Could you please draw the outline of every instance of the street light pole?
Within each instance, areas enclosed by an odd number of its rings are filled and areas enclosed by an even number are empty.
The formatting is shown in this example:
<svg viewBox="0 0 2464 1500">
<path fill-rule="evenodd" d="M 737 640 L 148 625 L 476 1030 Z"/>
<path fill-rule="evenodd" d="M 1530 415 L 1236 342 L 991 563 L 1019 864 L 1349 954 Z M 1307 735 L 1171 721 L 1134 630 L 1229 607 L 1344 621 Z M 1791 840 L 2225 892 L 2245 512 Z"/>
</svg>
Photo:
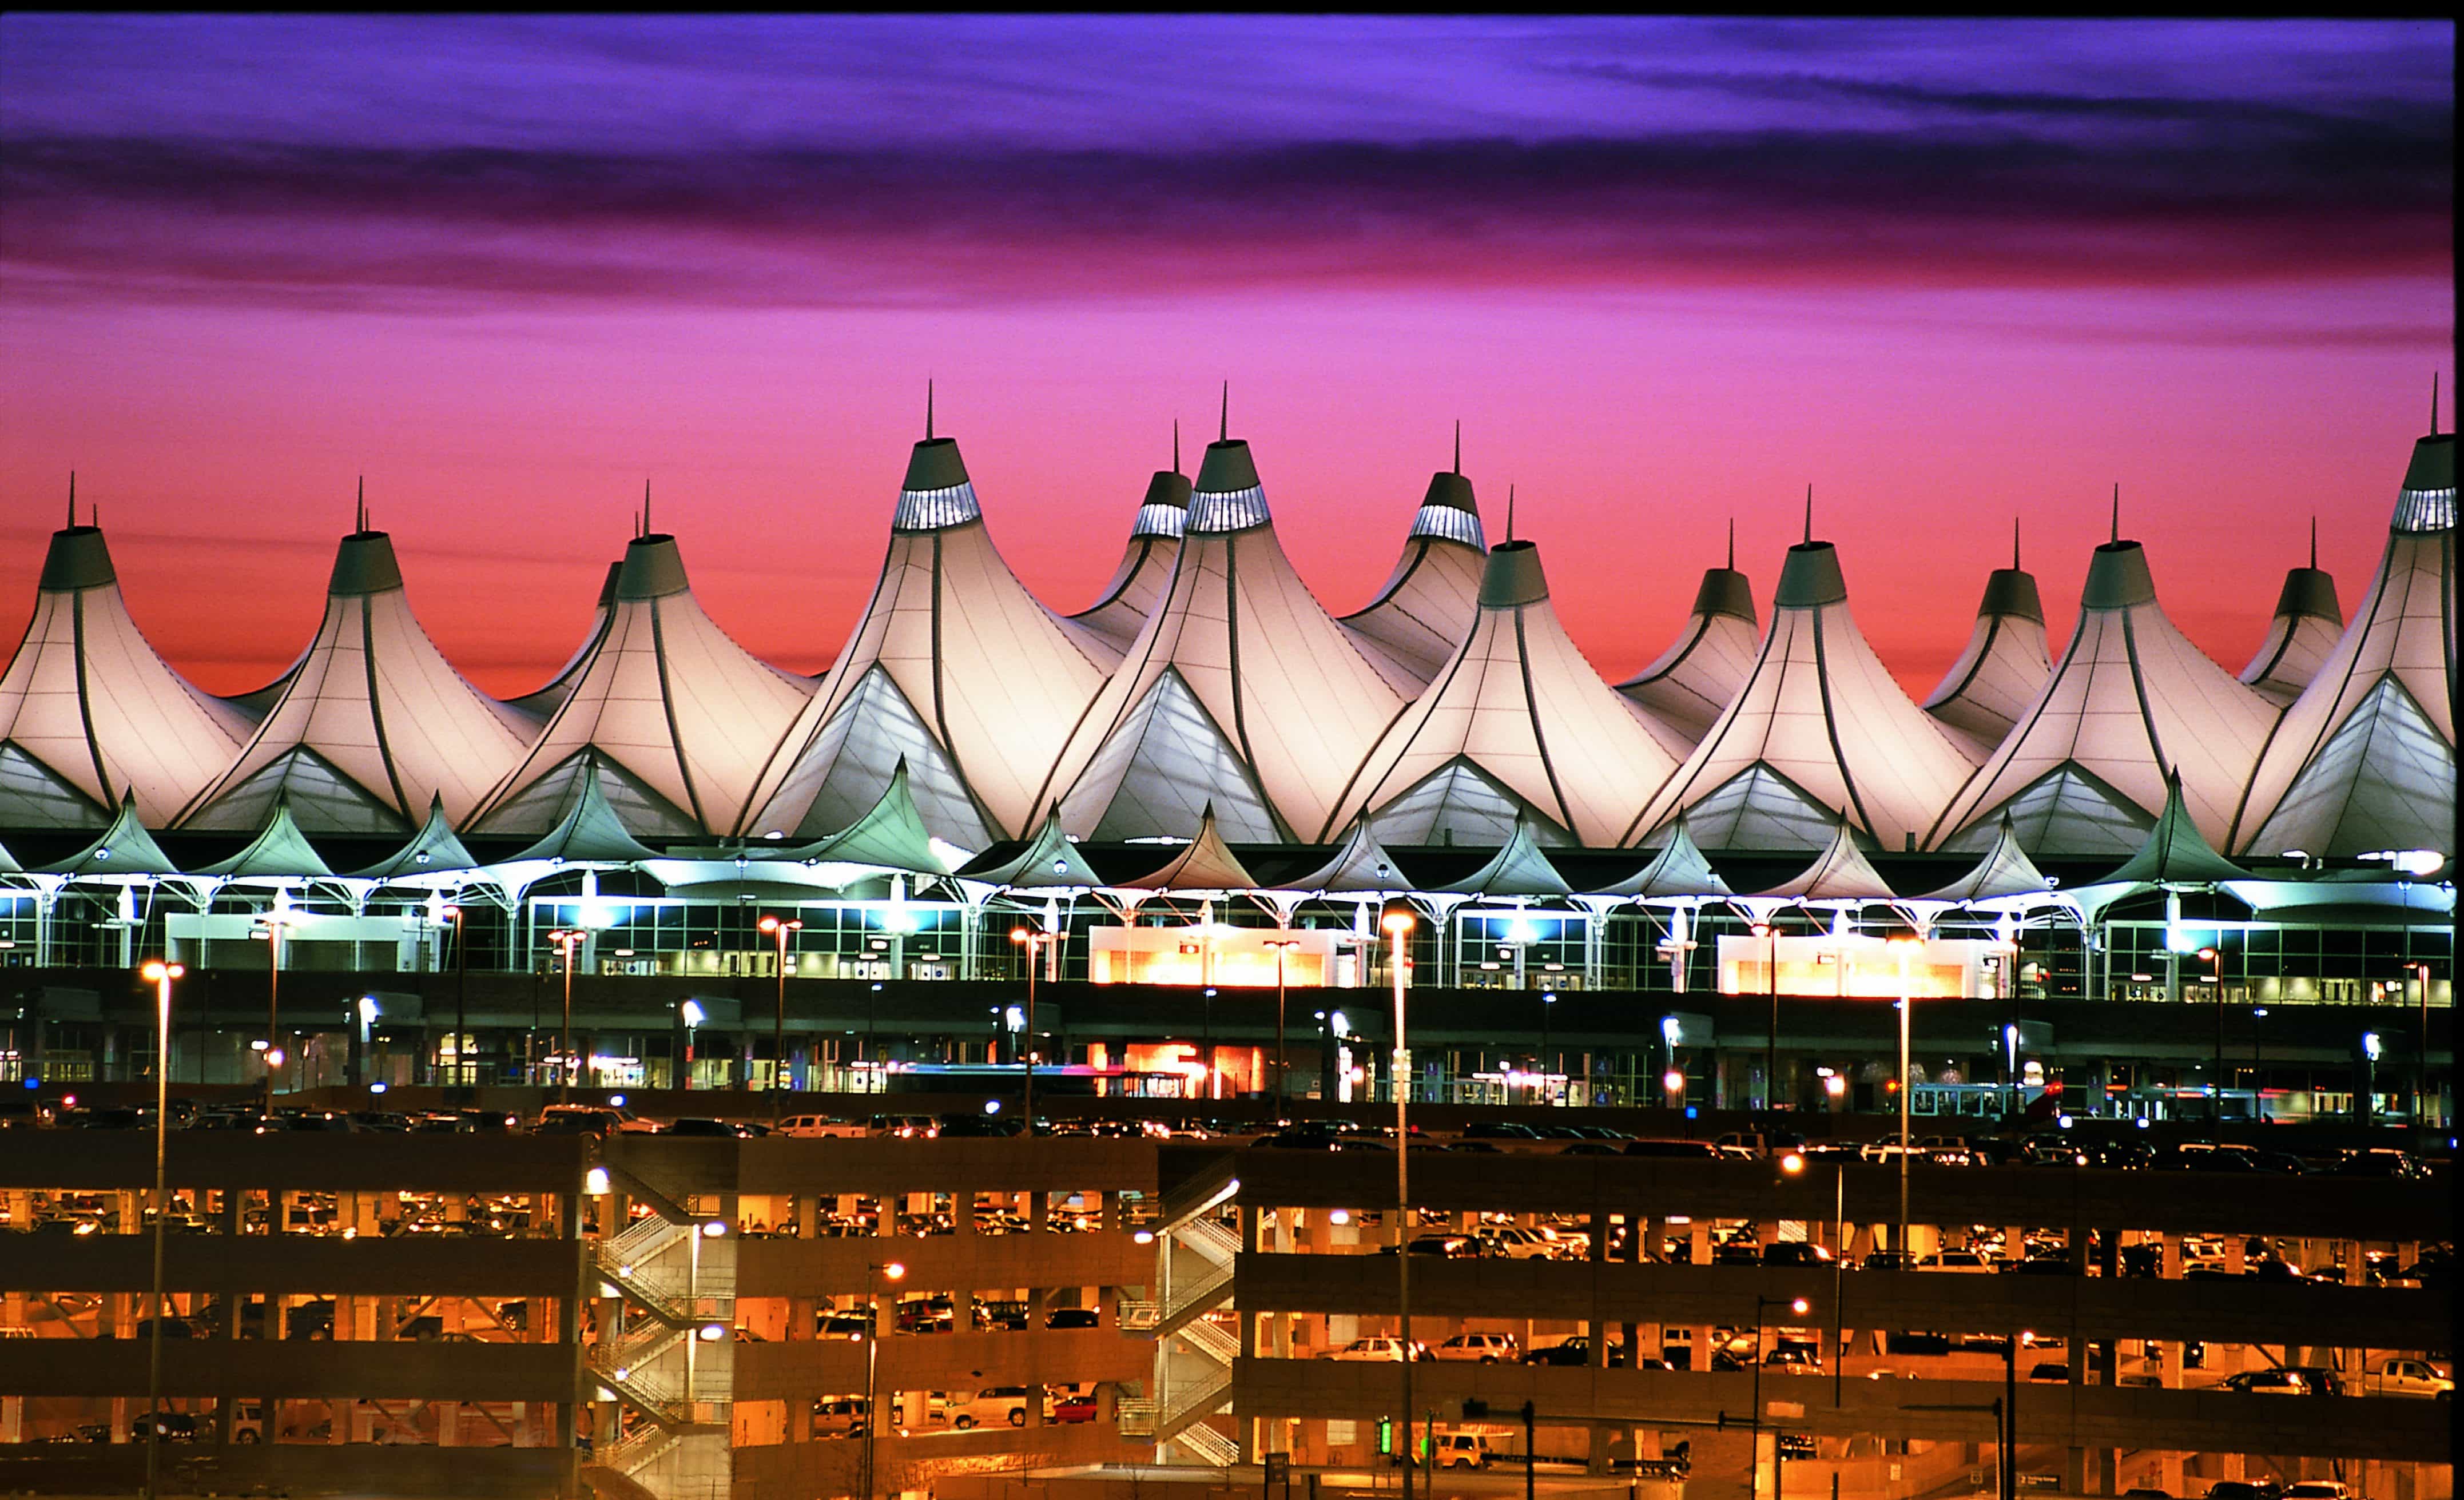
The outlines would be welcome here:
<svg viewBox="0 0 2464 1500">
<path fill-rule="evenodd" d="M 1541 1034 L 1542 1038 L 1541 1079 L 1540 1085 L 1541 1104 L 1553 1104 L 1552 1081 L 1556 1069 L 1550 1056 L 1550 1037 L 1552 1009 L 1557 998 L 1552 990 L 1544 990 L 1542 996 Z"/>
<path fill-rule="evenodd" d="M 1760 1397 L 1760 1382 L 1764 1359 L 1763 1341 L 1763 1312 L 1769 1307 L 1785 1306 L 1800 1316 L 1808 1311 L 1810 1304 L 1804 1297 L 1790 1299 L 1758 1295 L 1756 1300 L 1751 1428 L 1753 1446 L 1749 1471 L 1749 1500 L 1758 1500 L 1761 1472 L 1761 1439 L 1764 1412 Z M 1777 1500 L 1780 1488 L 1778 1477 L 1779 1461 L 1774 1442 L 1773 1464 L 1774 1486 L 1773 1498 Z"/>
<path fill-rule="evenodd" d="M 573 973 L 576 950 L 584 934 L 577 929 L 558 929 L 549 934 L 549 941 L 561 949 L 563 960 L 562 1007 L 560 1035 L 560 1104 L 569 1103 L 574 1066 L 570 1033 Z"/>
<path fill-rule="evenodd" d="M 2419 991 L 2419 1020 L 2415 1049 L 2415 1085 L 2414 1122 L 2417 1128 L 2431 1125 L 2429 1079 L 2431 967 L 2427 962 L 2411 965 L 2418 978 Z"/>
<path fill-rule="evenodd" d="M 1417 1446 L 1414 1437 L 1413 1374 L 1414 1355 L 1409 1290 L 1410 1199 L 1408 1185 L 1408 1109 L 1411 1066 L 1406 1027 L 1405 942 L 1419 920 L 1407 902 L 1398 898 L 1386 903 L 1379 925 L 1389 938 L 1395 1018 L 1395 1040 L 1391 1069 L 1396 1107 L 1397 1208 L 1395 1237 L 1397 1268 L 1398 1339 L 1401 1368 L 1401 1407 L 1405 1453 L 1404 1475 L 1407 1491 Z"/>
<path fill-rule="evenodd" d="M 451 1082 L 468 1085 L 467 1061 L 468 1037 L 467 1023 L 467 946 L 464 909 L 457 904 L 444 908 L 441 915 L 453 925 L 456 965 L 456 1027 L 454 1037 L 455 1060 Z"/>
<path fill-rule="evenodd" d="M 2225 1031 L 2224 1011 L 2224 993 L 2219 980 L 2220 955 L 2215 947 L 2202 947 L 2196 956 L 2210 964 L 2210 972 L 2202 978 L 2211 986 L 2215 1020 L 2214 1069 L 2211 1098 L 2211 1125 L 2221 1126 L 2224 1091 L 2227 1083 L 2224 1061 Z"/>
<path fill-rule="evenodd" d="M 1913 951 L 1922 947 L 1922 938 L 1897 938 L 1889 941 L 1897 956 L 1900 973 L 1899 1062 L 1900 1126 L 1899 1131 L 1899 1211 L 1894 1250 L 1903 1258 L 1908 1256 L 1908 1224 L 1911 1090 L 1910 1085 L 1913 991 L 1910 963 Z"/>
<path fill-rule="evenodd" d="M 290 919 L 280 911 L 271 911 L 257 920 L 269 944 L 269 980 L 264 1084 L 264 1113 L 273 1113 L 276 1071 L 283 1063 L 285 1055 L 278 1037 L 278 981 L 282 953 L 282 932 Z"/>
<path fill-rule="evenodd" d="M 1012 942 L 1024 948 L 1027 959 L 1027 978 L 1023 1046 L 1022 1049 L 1023 1071 L 1023 1115 L 1026 1134 L 1031 1139 L 1035 1133 L 1033 1106 L 1034 1069 L 1036 1060 L 1035 1002 L 1037 972 L 1040 953 L 1059 938 L 1059 935 L 1035 931 L 1023 924 L 1013 928 L 1009 936 Z"/>
<path fill-rule="evenodd" d="M 1755 936 L 1767 938 L 1767 977 L 1770 1004 L 1770 1017 L 1762 1104 L 1767 1117 L 1773 1109 L 1776 1079 L 1776 1043 L 1778 988 L 1776 967 L 1776 951 L 1777 936 L 1775 923 L 1753 923 L 1752 931 Z"/>
<path fill-rule="evenodd" d="M 875 1466 L 880 1420 L 877 1411 L 877 1352 L 880 1335 L 879 1299 L 869 1284 L 867 1289 L 867 1378 L 865 1410 L 864 1495 L 869 1500 L 877 1492 L 875 1485 Z M 902 1279 L 907 1271 L 903 1263 L 891 1262 L 869 1265 L 868 1273 L 879 1273 L 892 1283 Z"/>
<path fill-rule="evenodd" d="M 169 1202 L 166 1181 L 167 1075 L 170 1059 L 170 1021 L 172 982 L 186 973 L 183 965 L 154 959 L 143 965 L 140 974 L 157 987 L 156 1118 L 154 1124 L 155 1168 L 151 1285 L 144 1491 L 147 1500 L 158 1495 L 159 1453 L 161 1441 L 162 1347 L 165 1321 L 165 1239 Z"/>
<path fill-rule="evenodd" d="M 782 920 L 775 915 L 764 915 L 758 924 L 758 929 L 774 937 L 776 952 L 777 1001 L 774 1015 L 774 1074 L 771 1088 L 773 1123 L 780 1117 L 780 1101 L 781 1079 L 786 1068 L 786 1056 L 783 1046 L 785 960 L 790 935 L 803 926 L 801 919 Z"/>
<path fill-rule="evenodd" d="M 1275 1066 L 1276 1075 L 1274 1097 L 1276 1124 L 1281 1125 L 1286 1115 L 1287 1092 L 1286 1014 L 1287 1006 L 1286 957 L 1288 951 L 1300 945 L 1297 938 L 1266 939 L 1266 945 L 1276 951 L 1277 1001 L 1276 1052 Z"/>
</svg>

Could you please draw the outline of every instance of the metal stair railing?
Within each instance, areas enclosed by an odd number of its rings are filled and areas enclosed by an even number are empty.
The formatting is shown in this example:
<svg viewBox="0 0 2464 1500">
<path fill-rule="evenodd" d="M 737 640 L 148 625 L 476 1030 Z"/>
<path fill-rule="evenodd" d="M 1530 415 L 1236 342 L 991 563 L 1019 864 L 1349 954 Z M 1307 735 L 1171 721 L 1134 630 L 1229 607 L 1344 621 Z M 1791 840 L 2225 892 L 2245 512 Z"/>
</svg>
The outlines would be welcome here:
<svg viewBox="0 0 2464 1500">
<path fill-rule="evenodd" d="M 660 1426 L 672 1427 L 689 1424 L 693 1419 L 692 1406 L 682 1391 L 646 1369 L 620 1366 L 608 1367 L 591 1366 L 594 1379 Z"/>
<path fill-rule="evenodd" d="M 1149 1332 L 1155 1328 L 1161 1316 L 1160 1305 L 1153 1301 L 1125 1299 L 1117 1303 L 1117 1325 L 1125 1332 Z"/>
<path fill-rule="evenodd" d="M 632 1263 L 649 1258 L 691 1232 L 687 1226 L 653 1215 L 638 1220 L 617 1234 L 598 1243 L 601 1258 L 615 1262 Z"/>
<path fill-rule="evenodd" d="M 1148 1398 L 1118 1398 L 1115 1402 L 1115 1414 L 1118 1430 L 1123 1436 L 1153 1436 L 1159 1420 L 1158 1402 Z"/>
<path fill-rule="evenodd" d="M 601 1464 L 628 1478 L 634 1476 L 681 1441 L 682 1434 L 678 1429 L 654 1423 L 617 1444 L 597 1459 Z"/>
<path fill-rule="evenodd" d="M 1222 1434 L 1201 1420 L 1196 1422 L 1173 1435 L 1172 1441 L 1187 1446 L 1207 1466 L 1220 1468 L 1228 1467 L 1239 1462 L 1241 1450 L 1238 1443 Z"/>
<path fill-rule="evenodd" d="M 1169 1232 L 1184 1223 L 1220 1205 L 1238 1191 L 1237 1157 L 1228 1152 L 1165 1194 L 1158 1204 L 1157 1232 Z"/>
<path fill-rule="evenodd" d="M 1228 1267 L 1216 1267 L 1199 1280 L 1184 1287 L 1175 1286 L 1169 1304 L 1159 1309 L 1148 1325 L 1158 1337 L 1168 1335 L 1190 1323 L 1193 1319 L 1228 1302 L 1232 1297 L 1233 1270 Z"/>
<path fill-rule="evenodd" d="M 1204 1357 L 1227 1367 L 1239 1355 L 1240 1344 L 1237 1337 L 1214 1323 L 1199 1319 L 1189 1322 L 1177 1330 L 1177 1335 Z"/>
<path fill-rule="evenodd" d="M 1184 1394 L 1175 1397 L 1157 1418 L 1155 1433 L 1155 1441 L 1159 1444 L 1168 1442 L 1191 1426 L 1229 1405 L 1231 1399 L 1231 1372 L 1226 1368 Z"/>
<path fill-rule="evenodd" d="M 1194 1219 L 1175 1227 L 1173 1233 L 1179 1243 L 1197 1251 L 1200 1256 L 1227 1268 L 1235 1262 L 1241 1247 L 1239 1237 L 1211 1220 Z"/>
</svg>

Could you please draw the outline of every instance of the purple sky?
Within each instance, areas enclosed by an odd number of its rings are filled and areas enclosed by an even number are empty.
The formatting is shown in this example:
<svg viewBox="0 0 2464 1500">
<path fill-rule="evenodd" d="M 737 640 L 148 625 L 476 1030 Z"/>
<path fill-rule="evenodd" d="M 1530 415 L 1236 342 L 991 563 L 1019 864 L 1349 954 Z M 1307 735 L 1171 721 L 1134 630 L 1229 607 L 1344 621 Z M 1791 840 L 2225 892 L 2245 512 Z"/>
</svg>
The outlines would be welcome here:
<svg viewBox="0 0 2464 1500">
<path fill-rule="evenodd" d="M 105 505 L 141 615 L 168 653 L 223 690 L 252 685 L 296 653 L 359 472 L 402 541 L 430 630 L 486 686 L 517 692 L 563 657 L 646 472 L 657 475 L 711 607 L 756 651 L 809 671 L 827 661 L 861 603 L 924 375 L 937 375 L 1006 552 L 1049 603 L 1076 608 L 1097 585 L 1172 418 L 1201 424 L 1227 377 L 1297 558 L 1331 607 L 1354 607 L 1381 574 L 1455 416 L 1493 522 L 1516 482 L 1578 639 L 1613 675 L 1655 654 L 1735 515 L 1746 566 L 1766 592 L 1811 480 L 1878 645 L 1915 687 L 1955 653 L 1980 580 L 2020 513 L 2059 629 L 2115 478 L 2184 626 L 2238 668 L 2311 513 L 2349 599 L 2361 586 L 2403 455 L 2453 341 L 2453 38 L 2450 23 L 1837 22 L 1227 17 L 535 18 L 0 16 L 0 393 L 13 418 L 0 429 L 0 585 L 30 585 L 67 469 Z"/>
</svg>

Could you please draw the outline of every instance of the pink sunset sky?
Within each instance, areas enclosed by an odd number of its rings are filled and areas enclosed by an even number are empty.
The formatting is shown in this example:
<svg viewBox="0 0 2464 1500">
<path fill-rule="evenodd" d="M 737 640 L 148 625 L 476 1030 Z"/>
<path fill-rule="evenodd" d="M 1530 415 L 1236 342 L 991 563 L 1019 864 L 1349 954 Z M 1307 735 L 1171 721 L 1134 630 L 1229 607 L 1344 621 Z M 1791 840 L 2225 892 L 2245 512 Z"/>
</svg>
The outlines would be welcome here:
<svg viewBox="0 0 2464 1500">
<path fill-rule="evenodd" d="M 1728 527 L 1764 607 L 1812 483 L 1816 534 L 1840 543 L 1859 621 L 1905 686 L 1922 695 L 1956 653 L 2016 517 L 2060 642 L 2118 480 L 2123 534 L 2145 541 L 2171 616 L 2228 670 L 2248 659 L 2310 526 L 2349 607 L 2374 566 L 2398 480 L 2453 342 L 2452 24 L 1847 23 L 1303 18 L 629 19 L 53 17 L 1 16 L 0 589 L 26 608 L 73 470 L 102 517 L 136 616 L 164 654 L 211 692 L 259 687 L 306 645 L 361 474 L 429 634 L 478 686 L 504 695 L 537 687 L 573 650 L 648 481 L 712 615 L 757 654 L 803 673 L 828 664 L 870 587 L 929 376 L 1011 565 L 1056 609 L 1090 603 L 1179 419 L 1192 471 L 1226 379 L 1289 553 L 1331 610 L 1357 608 L 1384 576 L 1455 421 L 1493 540 L 1512 484 L 1573 636 L 1613 681 L 1664 647 Z"/>
</svg>

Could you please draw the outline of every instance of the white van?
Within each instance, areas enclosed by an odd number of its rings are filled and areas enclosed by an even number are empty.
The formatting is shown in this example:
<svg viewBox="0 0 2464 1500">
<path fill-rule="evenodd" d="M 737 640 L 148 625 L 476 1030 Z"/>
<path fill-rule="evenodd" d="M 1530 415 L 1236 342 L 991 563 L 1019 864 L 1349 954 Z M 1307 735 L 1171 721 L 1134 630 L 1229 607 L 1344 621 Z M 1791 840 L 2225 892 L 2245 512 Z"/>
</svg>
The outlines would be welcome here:
<svg viewBox="0 0 2464 1500">
<path fill-rule="evenodd" d="M 1036 1397 L 1026 1386 L 983 1389 L 964 1401 L 954 1401 L 950 1407 L 950 1425 L 960 1430 L 1005 1424 L 1014 1427 L 1023 1427 L 1026 1423 L 1027 1403 Z"/>
<path fill-rule="evenodd" d="M 777 1127 L 776 1134 L 785 1136 L 804 1138 L 836 1137 L 860 1137 L 867 1134 L 866 1126 L 858 1122 L 822 1114 L 801 1114 L 784 1118 Z"/>
</svg>

